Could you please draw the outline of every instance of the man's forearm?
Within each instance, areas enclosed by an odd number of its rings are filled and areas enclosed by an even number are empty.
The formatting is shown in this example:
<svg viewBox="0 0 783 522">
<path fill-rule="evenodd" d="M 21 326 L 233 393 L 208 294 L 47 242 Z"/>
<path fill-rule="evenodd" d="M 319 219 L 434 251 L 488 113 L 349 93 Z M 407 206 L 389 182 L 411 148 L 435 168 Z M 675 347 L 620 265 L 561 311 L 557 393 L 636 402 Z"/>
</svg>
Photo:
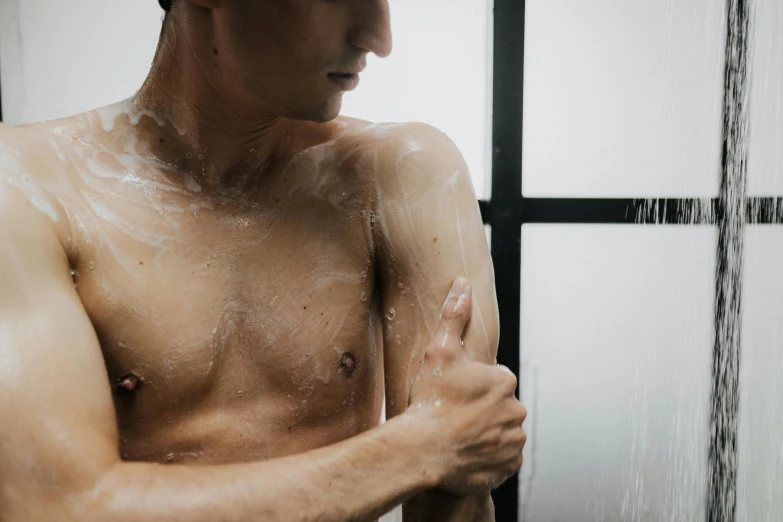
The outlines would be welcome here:
<svg viewBox="0 0 783 522">
<path fill-rule="evenodd" d="M 263 462 L 220 466 L 170 466 L 142 463 L 120 463 L 107 473 L 94 490 L 79 499 L 80 505 L 68 510 L 79 520 L 167 522 L 232 521 L 305 521 L 334 522 L 374 520 L 411 496 L 435 485 L 438 479 L 427 466 L 425 448 L 411 437 L 413 419 L 399 417 L 374 430 L 335 445 L 298 455 Z"/>
<path fill-rule="evenodd" d="M 470 496 L 457 496 L 438 490 L 430 490 L 415 496 L 403 505 L 403 522 L 495 522 L 494 505 L 489 492 Z"/>
</svg>

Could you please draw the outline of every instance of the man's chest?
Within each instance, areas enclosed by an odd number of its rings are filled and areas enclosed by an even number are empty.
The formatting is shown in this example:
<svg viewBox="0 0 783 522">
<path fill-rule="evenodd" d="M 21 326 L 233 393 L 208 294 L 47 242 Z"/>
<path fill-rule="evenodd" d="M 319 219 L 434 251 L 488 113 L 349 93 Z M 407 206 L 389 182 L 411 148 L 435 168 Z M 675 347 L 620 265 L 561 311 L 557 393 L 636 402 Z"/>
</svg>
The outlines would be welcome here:
<svg viewBox="0 0 783 522">
<path fill-rule="evenodd" d="M 374 326 L 375 263 L 369 210 L 358 200 L 301 191 L 286 198 L 274 195 L 259 208 L 224 209 L 205 203 L 158 210 L 127 198 L 92 199 L 89 211 L 79 217 L 79 257 L 75 272 L 77 288 L 98 335 L 121 417 L 177 418 L 180 412 L 262 401 L 277 401 L 282 416 L 324 417 L 359 401 L 376 403 L 380 354 L 376 351 Z"/>
</svg>

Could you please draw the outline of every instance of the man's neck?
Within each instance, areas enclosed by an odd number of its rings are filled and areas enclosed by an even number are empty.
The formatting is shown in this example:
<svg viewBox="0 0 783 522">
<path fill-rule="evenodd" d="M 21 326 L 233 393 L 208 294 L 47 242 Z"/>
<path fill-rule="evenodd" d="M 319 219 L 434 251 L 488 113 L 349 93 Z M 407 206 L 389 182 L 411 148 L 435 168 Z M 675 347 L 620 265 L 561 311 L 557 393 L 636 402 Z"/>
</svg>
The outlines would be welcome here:
<svg viewBox="0 0 783 522">
<path fill-rule="evenodd" d="M 167 28 L 149 75 L 141 88 L 130 102 L 134 113 L 152 114 L 160 125 L 137 127 L 139 150 L 150 153 L 164 162 L 196 176 L 202 184 L 209 186 L 242 188 L 264 174 L 278 158 L 291 148 L 291 134 L 293 122 L 249 105 L 215 87 L 213 79 L 204 71 L 212 63 L 203 57 L 204 49 L 194 49 L 187 38 L 177 39 L 172 27 Z"/>
</svg>

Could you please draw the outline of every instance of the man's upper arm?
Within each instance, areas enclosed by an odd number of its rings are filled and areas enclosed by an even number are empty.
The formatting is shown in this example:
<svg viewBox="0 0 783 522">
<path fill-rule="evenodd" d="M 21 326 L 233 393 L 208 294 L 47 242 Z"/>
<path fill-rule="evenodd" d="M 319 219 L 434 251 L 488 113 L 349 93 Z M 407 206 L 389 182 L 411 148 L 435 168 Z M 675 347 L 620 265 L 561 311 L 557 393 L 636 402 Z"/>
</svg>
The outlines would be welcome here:
<svg viewBox="0 0 783 522">
<path fill-rule="evenodd" d="M 383 312 L 384 347 L 388 417 L 400 414 L 408 405 L 408 393 L 422 360 L 424 349 L 434 333 L 445 298 L 454 279 L 459 276 L 467 276 L 473 288 L 474 301 L 471 320 L 466 331 L 465 345 L 474 360 L 494 363 L 497 355 L 498 319 L 493 268 L 478 205 L 467 167 L 455 144 L 439 131 L 423 124 L 410 124 L 404 126 L 382 151 L 378 201 L 378 219 L 376 224 Z"/>
<path fill-rule="evenodd" d="M 50 218 L 37 211 L 21 191 L 15 188 L 12 179 L 20 174 L 6 170 L 0 173 L 0 520 L 32 520 L 37 505 L 55 502 L 89 488 L 102 471 L 118 461 L 116 423 L 105 367 L 97 338 L 72 283 L 67 259 Z"/>
</svg>

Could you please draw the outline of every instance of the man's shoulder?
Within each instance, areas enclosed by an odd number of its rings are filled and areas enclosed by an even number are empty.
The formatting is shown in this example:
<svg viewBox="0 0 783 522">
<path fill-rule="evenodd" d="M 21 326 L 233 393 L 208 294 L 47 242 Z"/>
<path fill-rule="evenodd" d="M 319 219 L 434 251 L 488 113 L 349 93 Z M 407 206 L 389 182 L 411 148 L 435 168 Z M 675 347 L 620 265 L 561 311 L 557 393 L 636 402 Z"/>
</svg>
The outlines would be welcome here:
<svg viewBox="0 0 783 522">
<path fill-rule="evenodd" d="M 34 135 L 28 129 L 21 127 L 16 127 L 0 124 L 0 181 L 6 184 L 22 175 L 30 176 L 35 174 L 31 168 L 34 158 L 42 147 Z"/>
<path fill-rule="evenodd" d="M 28 148 L 33 140 L 33 137 L 28 128 L 22 127 L 13 127 L 0 122 L 0 156 L 4 158 L 10 157 L 12 154 L 16 155 L 21 154 L 24 150 Z"/>
<path fill-rule="evenodd" d="M 47 136 L 37 125 L 33 126 L 12 127 L 0 123 L 0 207 L 5 227 L 16 222 L 16 226 L 34 226 L 38 220 L 30 220 L 26 218 L 30 210 L 34 210 L 43 217 L 48 218 L 44 222 L 54 225 L 61 221 L 62 209 L 54 192 L 58 184 L 54 182 L 60 174 L 57 167 L 61 162 L 57 148 Z"/>
<path fill-rule="evenodd" d="M 51 155 L 56 153 L 55 141 L 62 141 L 62 137 L 46 123 L 38 123 L 19 126 L 10 126 L 0 123 L 0 175 L 11 173 L 24 166 L 26 170 L 36 171 L 41 169 L 30 169 L 37 160 L 46 160 Z M 27 172 L 28 175 L 35 175 L 37 172 Z"/>
<path fill-rule="evenodd" d="M 445 146 L 454 147 L 453 143 L 444 132 L 429 124 L 414 121 L 408 122 L 374 122 L 348 117 L 341 117 L 337 120 L 341 130 L 339 139 L 347 139 L 360 140 L 384 150 L 392 150 L 396 148 L 405 147 L 409 149 L 413 146 L 418 149 L 416 146 Z"/>
<path fill-rule="evenodd" d="M 350 152 L 356 151 L 370 168 L 364 170 L 372 179 L 373 183 L 396 192 L 396 188 L 404 188 L 407 193 L 418 190 L 426 190 L 431 186 L 440 184 L 453 176 L 456 171 L 466 172 L 467 168 L 460 152 L 454 143 L 444 132 L 429 124 L 418 122 L 392 123 L 376 123 L 350 119 L 346 131 L 341 139 Z"/>
<path fill-rule="evenodd" d="M 45 121 L 28 123 L 16 126 L 11 126 L 0 123 L 0 147 L 5 150 L 12 148 L 20 152 L 37 154 L 48 151 L 56 141 L 59 146 L 68 146 L 69 142 L 74 144 L 78 142 L 84 145 L 91 140 L 84 139 L 94 135 L 97 116 L 97 111 L 90 111 L 62 118 Z"/>
</svg>

